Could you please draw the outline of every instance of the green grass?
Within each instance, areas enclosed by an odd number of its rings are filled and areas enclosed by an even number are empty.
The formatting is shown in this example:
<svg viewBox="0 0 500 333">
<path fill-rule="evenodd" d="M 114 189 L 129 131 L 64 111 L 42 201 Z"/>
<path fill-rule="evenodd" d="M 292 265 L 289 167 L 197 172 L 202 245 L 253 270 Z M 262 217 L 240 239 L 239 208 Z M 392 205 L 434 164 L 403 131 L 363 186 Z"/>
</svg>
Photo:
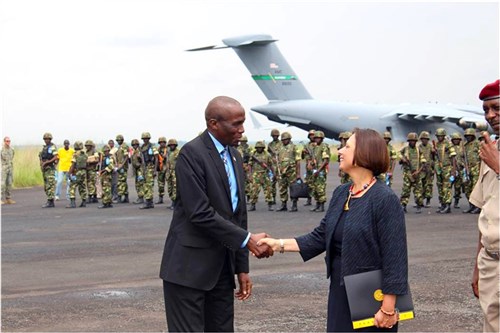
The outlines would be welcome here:
<svg viewBox="0 0 500 333">
<path fill-rule="evenodd" d="M 20 188 L 38 186 L 43 185 L 43 178 L 39 163 L 38 154 L 42 147 L 28 146 L 23 146 L 21 147 L 14 147 L 15 151 L 14 162 L 13 160 L 14 167 L 13 184 L 14 188 Z"/>
</svg>

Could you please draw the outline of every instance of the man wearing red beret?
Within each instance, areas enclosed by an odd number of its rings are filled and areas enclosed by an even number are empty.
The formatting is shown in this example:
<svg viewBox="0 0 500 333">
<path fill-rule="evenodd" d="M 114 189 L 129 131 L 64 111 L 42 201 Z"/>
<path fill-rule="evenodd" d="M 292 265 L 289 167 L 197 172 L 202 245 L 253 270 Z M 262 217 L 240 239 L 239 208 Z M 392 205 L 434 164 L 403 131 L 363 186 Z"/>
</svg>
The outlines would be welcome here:
<svg viewBox="0 0 500 333">
<path fill-rule="evenodd" d="M 480 153 L 481 163 L 478 181 L 470 197 L 471 203 L 482 209 L 478 219 L 479 235 L 478 249 L 475 268 L 473 273 L 472 286 L 474 295 L 479 298 L 480 304 L 484 314 L 483 332 L 499 332 L 499 281 L 500 277 L 499 270 L 499 226 L 500 222 L 499 211 L 499 185 L 500 175 L 499 143 L 491 140 L 487 133 L 483 133 L 484 140 L 481 144 Z M 499 80 L 485 86 L 480 93 L 479 97 L 483 102 L 483 107 L 485 118 L 497 136 L 499 135 L 499 115 L 500 103 Z"/>
</svg>

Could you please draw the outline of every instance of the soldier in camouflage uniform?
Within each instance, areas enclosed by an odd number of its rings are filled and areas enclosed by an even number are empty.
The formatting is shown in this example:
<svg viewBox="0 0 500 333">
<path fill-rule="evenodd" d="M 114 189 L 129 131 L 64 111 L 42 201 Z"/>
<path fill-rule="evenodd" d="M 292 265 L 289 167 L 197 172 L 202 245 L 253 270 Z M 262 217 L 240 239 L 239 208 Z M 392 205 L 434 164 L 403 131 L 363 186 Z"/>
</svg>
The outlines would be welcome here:
<svg viewBox="0 0 500 333">
<path fill-rule="evenodd" d="M 248 141 L 247 136 L 243 135 L 239 142 L 237 149 L 242 157 L 243 161 L 243 167 L 245 174 L 245 191 L 247 202 L 250 202 L 250 197 L 252 190 L 252 178 L 249 166 L 249 161 L 251 153 L 251 149 L 247 143 Z"/>
<path fill-rule="evenodd" d="M 11 198 L 11 190 L 13 182 L 13 159 L 15 154 L 14 149 L 10 146 L 11 141 L 9 137 L 4 137 L 4 144 L 1 150 L 2 170 L 2 183 L 1 187 L 2 193 L 2 204 L 13 204 L 17 203 Z"/>
<path fill-rule="evenodd" d="M 158 169 L 157 167 L 158 175 L 157 183 L 158 185 L 158 196 L 159 194 L 158 200 L 154 203 L 159 204 L 164 204 L 163 198 L 165 193 L 165 187 L 167 168 L 168 150 L 166 137 L 160 137 L 158 140 L 159 147 L 158 148 Z"/>
<path fill-rule="evenodd" d="M 421 153 L 427 161 L 421 173 L 422 174 L 421 178 L 422 185 L 423 197 L 425 200 L 425 207 L 430 207 L 430 202 L 433 195 L 434 168 L 434 156 L 432 147 L 429 142 L 430 138 L 430 134 L 426 131 L 422 131 L 419 137 L 420 141 L 419 148 Z"/>
<path fill-rule="evenodd" d="M 413 187 L 413 191 L 414 197 L 417 207 L 416 213 L 421 213 L 421 209 L 423 206 L 422 185 L 421 178 L 424 175 L 421 172 L 427 162 L 420 150 L 416 145 L 418 138 L 417 133 L 412 132 L 407 135 L 408 145 L 402 148 L 399 155 L 401 156 L 400 163 L 403 167 L 403 186 L 400 201 L 405 213 L 407 213 L 407 206 L 410 196 Z"/>
<path fill-rule="evenodd" d="M 385 133 L 384 131 L 383 137 L 386 142 L 389 156 L 390 160 L 388 172 L 380 174 L 377 178 L 378 179 L 384 182 L 387 186 L 392 187 L 393 179 L 393 173 L 398 156 L 397 152 L 394 148 L 390 142 L 392 140 L 392 136 L 390 132 L 386 131 Z"/>
<path fill-rule="evenodd" d="M 131 162 L 135 183 L 135 187 L 138 198 L 132 203 L 137 204 L 144 204 L 144 190 L 143 192 L 144 184 L 144 171 L 141 152 L 139 148 L 140 144 L 138 139 L 132 139 L 131 144 L 133 151 L 131 158 Z"/>
<path fill-rule="evenodd" d="M 158 167 L 158 151 L 156 147 L 150 143 L 151 134 L 147 132 L 143 132 L 141 136 L 142 141 L 143 139 L 143 144 L 140 149 L 142 154 L 143 161 L 145 173 L 144 174 L 145 181 L 144 184 L 144 197 L 145 201 L 144 205 L 139 208 L 141 209 L 147 209 L 154 208 L 153 200 L 154 184 L 154 179 L 156 176 L 156 171 Z"/>
<path fill-rule="evenodd" d="M 175 170 L 176 162 L 180 151 L 181 150 L 177 148 L 178 146 L 177 140 L 173 138 L 169 139 L 167 144 L 169 148 L 168 155 L 166 163 L 167 169 L 167 178 L 168 194 L 171 200 L 171 205 L 168 209 L 174 209 L 176 198 L 177 189 L 176 188 L 176 177 Z"/>
<path fill-rule="evenodd" d="M 339 138 L 340 144 L 338 148 L 338 150 L 342 149 L 346 144 L 347 140 L 349 139 L 352 134 L 353 133 L 346 131 L 348 132 L 342 132 L 339 134 Z M 339 169 L 338 175 L 340 178 L 340 184 L 344 184 L 350 181 L 350 178 L 348 174 Z M 341 163 L 340 162 L 339 157 L 338 155 L 337 162 Z"/>
<path fill-rule="evenodd" d="M 129 196 L 127 180 L 128 175 L 129 157 L 129 149 L 128 145 L 124 141 L 124 137 L 120 134 L 116 136 L 116 141 L 118 145 L 115 155 L 117 174 L 117 187 L 118 203 L 129 203 Z"/>
<path fill-rule="evenodd" d="M 273 201 L 273 205 L 276 204 L 276 197 L 277 189 L 276 191 L 279 175 L 279 171 L 277 159 L 278 153 L 281 148 L 282 143 L 279 139 L 280 133 L 278 129 L 273 129 L 271 132 L 272 141 L 268 144 L 267 151 L 271 156 L 273 160 L 273 164 L 272 166 L 276 173 L 275 176 L 271 182 L 271 188 Z"/>
<path fill-rule="evenodd" d="M 97 191 L 96 186 L 97 176 L 96 172 L 99 161 L 99 155 L 95 149 L 95 145 L 92 140 L 87 140 L 85 143 L 86 153 L 88 157 L 87 162 L 87 167 L 86 169 L 87 173 L 86 177 L 87 181 L 88 203 L 98 203 L 97 195 Z"/>
<path fill-rule="evenodd" d="M 452 199 L 451 190 L 452 183 L 456 175 L 456 162 L 455 160 L 456 152 L 453 146 L 449 141 L 445 139 L 446 135 L 446 131 L 442 128 L 438 128 L 436 131 L 437 143 L 433 142 L 437 164 L 435 165 L 436 175 L 436 184 L 438 188 L 440 207 L 436 212 L 443 214 L 452 212 L 450 207 Z"/>
<path fill-rule="evenodd" d="M 313 166 L 312 175 L 313 182 L 312 183 L 314 198 L 316 202 L 315 208 L 311 209 L 311 212 L 324 212 L 324 205 L 326 201 L 326 182 L 329 169 L 330 149 L 328 145 L 323 141 L 325 136 L 323 131 L 315 131 L 314 139 L 315 141 L 314 152 L 312 166 Z"/>
<path fill-rule="evenodd" d="M 314 148 L 316 144 L 314 138 L 315 130 L 309 130 L 308 135 L 309 142 L 304 145 L 301 156 L 304 161 L 305 159 L 305 164 L 306 168 L 305 177 L 304 181 L 307 185 L 309 189 L 309 196 L 304 206 L 311 206 L 312 204 L 311 200 L 314 195 L 313 191 L 314 189 L 313 185 L 314 181 L 313 176 L 313 169 L 314 169 L 311 165 L 314 158 Z"/>
<path fill-rule="evenodd" d="M 42 136 L 45 143 L 42 150 L 39 154 L 40 165 L 42 170 L 44 182 L 44 188 L 47 198 L 47 202 L 41 208 L 50 208 L 54 207 L 55 192 L 56 182 L 56 164 L 58 160 L 58 151 L 55 145 L 51 142 L 52 138 L 51 133 L 46 133 Z"/>
<path fill-rule="evenodd" d="M 469 128 L 464 131 L 464 136 L 467 142 L 464 145 L 464 163 L 466 175 L 468 180 L 464 184 L 464 192 L 468 200 L 476 183 L 478 181 L 479 175 L 480 160 L 479 155 L 480 144 L 476 137 L 475 129 Z M 469 209 L 462 211 L 465 213 L 480 214 L 481 209 L 469 202 Z"/>
<path fill-rule="evenodd" d="M 99 175 L 101 180 L 102 192 L 102 205 L 98 206 L 99 209 L 109 208 L 113 207 L 112 204 L 112 174 L 115 167 L 113 158 L 110 152 L 111 149 L 109 145 L 104 145 L 100 156 Z"/>
<path fill-rule="evenodd" d="M 74 153 L 71 160 L 71 165 L 69 171 L 70 187 L 69 194 L 70 200 L 70 204 L 65 208 L 76 208 L 76 190 L 78 189 L 80 196 L 82 200 L 80 207 L 86 207 L 87 193 L 87 160 L 88 156 L 83 149 L 83 143 L 80 141 L 76 141 L 74 144 Z"/>
<path fill-rule="evenodd" d="M 267 202 L 269 211 L 273 211 L 272 195 L 271 186 L 271 181 L 274 176 L 274 172 L 272 168 L 272 157 L 268 152 L 264 151 L 265 145 L 263 141 L 257 141 L 255 145 L 255 150 L 250 157 L 249 164 L 252 176 L 252 183 L 253 185 L 251 194 L 249 211 L 256 211 L 256 205 L 261 188 L 263 190 L 265 197 L 265 201 Z"/>
<path fill-rule="evenodd" d="M 461 142 L 462 140 L 460 133 L 456 132 L 451 135 L 451 141 L 455 150 L 456 154 L 455 158 L 456 162 L 456 175 L 455 180 L 452 185 L 454 189 L 454 208 L 460 208 L 459 201 L 461 197 L 461 193 L 466 191 L 464 189 L 463 173 L 465 169 L 464 165 L 463 146 Z"/>
<path fill-rule="evenodd" d="M 278 174 L 280 179 L 278 181 L 280 192 L 281 207 L 276 211 L 288 211 L 287 205 L 288 197 L 288 190 L 291 184 L 300 178 L 300 168 L 301 154 L 298 148 L 291 141 L 291 134 L 287 132 L 283 132 L 281 135 L 282 146 L 278 152 L 278 166 L 279 170 Z M 292 203 L 291 212 L 297 212 L 297 198 L 292 199 Z"/>
</svg>

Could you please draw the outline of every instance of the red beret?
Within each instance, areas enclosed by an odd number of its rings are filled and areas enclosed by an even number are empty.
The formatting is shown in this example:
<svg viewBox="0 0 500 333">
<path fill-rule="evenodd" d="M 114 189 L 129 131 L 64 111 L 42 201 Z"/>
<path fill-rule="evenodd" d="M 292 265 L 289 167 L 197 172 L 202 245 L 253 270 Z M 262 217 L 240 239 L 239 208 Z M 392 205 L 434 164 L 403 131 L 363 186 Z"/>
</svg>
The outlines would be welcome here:
<svg viewBox="0 0 500 333">
<path fill-rule="evenodd" d="M 479 99 L 485 101 L 492 99 L 499 98 L 500 96 L 500 80 L 497 80 L 494 82 L 486 85 L 481 91 L 479 95 Z"/>
</svg>

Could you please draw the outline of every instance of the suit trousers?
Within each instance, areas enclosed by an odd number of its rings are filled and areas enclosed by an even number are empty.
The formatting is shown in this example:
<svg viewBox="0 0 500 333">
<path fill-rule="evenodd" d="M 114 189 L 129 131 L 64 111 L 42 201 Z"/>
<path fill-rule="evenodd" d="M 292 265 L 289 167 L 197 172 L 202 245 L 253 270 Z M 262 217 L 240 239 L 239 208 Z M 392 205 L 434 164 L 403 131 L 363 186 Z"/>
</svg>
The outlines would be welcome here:
<svg viewBox="0 0 500 333">
<path fill-rule="evenodd" d="M 220 274 L 219 279 L 216 285 L 213 289 L 207 291 L 188 287 L 168 282 L 164 280 L 163 284 L 165 305 L 168 330 L 170 332 L 234 332 L 234 297 L 233 295 L 234 277 L 230 274 L 229 263 L 226 255 L 225 264 Z"/>
</svg>

